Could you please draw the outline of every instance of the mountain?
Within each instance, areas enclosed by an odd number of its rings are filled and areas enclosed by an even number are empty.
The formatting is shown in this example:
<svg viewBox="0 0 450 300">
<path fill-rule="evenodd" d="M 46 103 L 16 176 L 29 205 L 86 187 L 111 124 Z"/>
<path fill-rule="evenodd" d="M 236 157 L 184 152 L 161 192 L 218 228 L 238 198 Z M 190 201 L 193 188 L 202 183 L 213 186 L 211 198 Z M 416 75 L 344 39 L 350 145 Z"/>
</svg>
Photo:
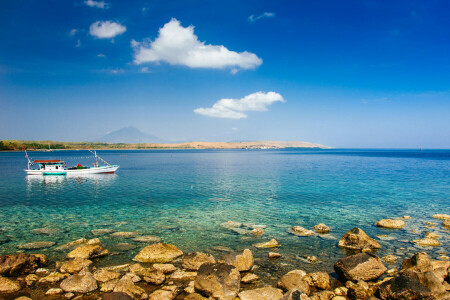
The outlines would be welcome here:
<svg viewBox="0 0 450 300">
<path fill-rule="evenodd" d="M 134 127 L 129 126 L 109 133 L 102 137 L 95 140 L 96 142 L 115 143 L 163 143 L 163 140 L 155 136 L 145 133 Z"/>
</svg>

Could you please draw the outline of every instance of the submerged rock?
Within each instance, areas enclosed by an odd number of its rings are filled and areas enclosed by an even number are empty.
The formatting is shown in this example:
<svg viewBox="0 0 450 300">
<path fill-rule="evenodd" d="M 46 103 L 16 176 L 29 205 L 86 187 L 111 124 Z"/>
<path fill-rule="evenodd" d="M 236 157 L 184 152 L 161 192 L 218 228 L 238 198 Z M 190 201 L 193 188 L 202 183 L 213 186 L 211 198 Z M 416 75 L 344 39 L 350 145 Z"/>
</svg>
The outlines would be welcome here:
<svg viewBox="0 0 450 300">
<path fill-rule="evenodd" d="M 241 252 L 237 253 L 233 253 L 226 255 L 223 259 L 226 263 L 236 267 L 237 270 L 241 272 L 248 271 L 253 267 L 254 261 L 253 255 L 250 249 L 246 249 Z"/>
<path fill-rule="evenodd" d="M 447 220 L 445 219 L 450 219 L 450 215 L 446 214 L 436 214 L 432 216 L 433 218 L 438 219 L 442 219 Z"/>
<path fill-rule="evenodd" d="M 255 228 L 251 230 L 251 233 L 255 235 L 262 235 L 264 233 L 263 229 L 259 228 Z"/>
<path fill-rule="evenodd" d="M 133 241 L 138 242 L 153 243 L 157 243 L 161 241 L 161 238 L 154 236 L 150 235 L 147 235 L 143 236 L 139 236 L 135 238 L 133 238 Z"/>
<path fill-rule="evenodd" d="M 87 245 L 83 245 L 79 246 L 67 254 L 67 258 L 72 259 L 76 258 L 83 259 L 91 259 L 105 256 L 109 254 L 108 250 L 103 248 L 102 246 L 97 244 L 93 245 L 85 244 Z"/>
<path fill-rule="evenodd" d="M 33 272 L 37 269 L 44 266 L 48 263 L 48 259 L 45 255 L 39 254 L 31 254 L 19 253 L 21 254 L 4 255 L 0 256 L 0 275 L 10 276 L 12 277 L 20 275 L 27 274 Z"/>
<path fill-rule="evenodd" d="M 271 258 L 277 258 L 281 257 L 281 254 L 274 252 L 269 252 L 268 257 Z"/>
<path fill-rule="evenodd" d="M 232 228 L 238 228 L 243 226 L 243 224 L 239 222 L 231 221 L 226 221 L 228 222 L 222 223 L 220 225 L 221 227 L 229 229 Z"/>
<path fill-rule="evenodd" d="M 439 241 L 433 238 L 421 238 L 423 239 L 419 239 L 411 241 L 411 242 L 416 244 L 420 246 L 431 247 L 439 246 L 441 245 Z"/>
<path fill-rule="evenodd" d="M 393 219 L 383 219 L 379 221 L 375 224 L 379 227 L 393 229 L 399 229 L 404 227 L 405 226 L 405 222 L 403 220 Z"/>
<path fill-rule="evenodd" d="M 33 242 L 24 244 L 17 246 L 17 248 L 27 250 L 33 250 L 49 248 L 56 244 L 54 243 L 56 242 L 46 241 L 40 241 L 36 242 Z"/>
<path fill-rule="evenodd" d="M 279 289 L 273 287 L 268 286 L 264 287 L 252 290 L 243 291 L 239 293 L 239 299 L 242 300 L 268 300 L 279 299 L 284 296 L 283 295 L 282 291 Z"/>
<path fill-rule="evenodd" d="M 239 291 L 240 285 L 240 279 L 241 279 L 239 271 L 233 266 L 222 263 L 217 264 L 205 263 L 200 268 L 194 284 L 195 289 L 203 293 L 216 299 L 233 300 L 235 299 Z"/>
<path fill-rule="evenodd" d="M 96 236 L 100 235 L 104 235 L 109 234 L 114 232 L 116 231 L 112 229 L 108 229 L 107 228 L 103 229 L 97 229 L 91 230 L 91 233 Z"/>
<path fill-rule="evenodd" d="M 3 277 L 0 276 L 0 293 L 13 293 L 19 291 L 21 288 L 20 284 L 16 281 Z"/>
<path fill-rule="evenodd" d="M 84 238 L 81 238 L 67 243 L 57 247 L 53 250 L 58 251 L 68 251 L 72 250 L 76 247 L 80 245 L 83 245 L 88 243 L 88 240 Z"/>
<path fill-rule="evenodd" d="M 83 293 L 87 293 L 97 289 L 97 282 L 94 277 L 89 271 L 83 271 L 79 273 L 71 276 L 62 281 L 59 287 L 66 292 Z"/>
<path fill-rule="evenodd" d="M 356 281 L 360 280 L 367 281 L 376 279 L 386 272 L 386 268 L 383 264 L 379 257 L 373 254 L 364 252 L 366 253 L 360 253 L 343 258 L 339 260 L 335 263 L 334 268 L 340 279 L 347 281 L 347 280 Z"/>
<path fill-rule="evenodd" d="M 109 235 L 109 236 L 113 238 L 120 238 L 118 237 L 125 238 L 129 238 L 137 236 L 139 234 L 136 232 L 115 232 Z"/>
<path fill-rule="evenodd" d="M 182 262 L 182 267 L 188 270 L 192 270 L 197 271 L 200 267 L 203 264 L 208 262 L 211 263 L 216 263 L 216 261 L 214 257 L 210 254 L 208 254 L 200 252 L 195 252 L 191 253 L 188 253 L 183 255 Z"/>
<path fill-rule="evenodd" d="M 396 261 L 398 257 L 394 255 L 387 255 L 383 257 L 382 256 L 382 260 L 390 264 L 394 264 Z"/>
<path fill-rule="evenodd" d="M 253 245 L 257 248 L 274 248 L 279 246 L 279 243 L 274 239 L 273 239 L 268 242 L 258 243 Z"/>
<path fill-rule="evenodd" d="M 443 221 L 442 226 L 446 228 L 450 228 L 450 219 L 447 219 Z"/>
<path fill-rule="evenodd" d="M 338 245 L 340 247 L 352 250 L 375 250 L 381 247 L 379 243 L 373 239 L 368 236 L 362 229 L 355 227 L 347 232 L 339 241 Z"/>
<path fill-rule="evenodd" d="M 167 263 L 172 261 L 183 254 L 183 252 L 175 246 L 170 244 L 158 243 L 147 246 L 140 251 L 134 258 L 135 261 L 147 263 Z"/>
<path fill-rule="evenodd" d="M 44 235 L 50 235 L 55 234 L 59 232 L 59 230 L 54 228 L 36 228 L 38 229 L 34 229 L 31 231 L 33 234 Z"/>
<path fill-rule="evenodd" d="M 330 228 L 326 225 L 322 223 L 315 225 L 314 228 L 317 233 L 322 234 L 326 234 L 330 232 Z"/>
<path fill-rule="evenodd" d="M 294 226 L 287 232 L 294 234 L 294 235 L 303 236 L 309 236 L 314 235 L 314 231 L 306 229 L 306 228 L 299 226 Z"/>
</svg>

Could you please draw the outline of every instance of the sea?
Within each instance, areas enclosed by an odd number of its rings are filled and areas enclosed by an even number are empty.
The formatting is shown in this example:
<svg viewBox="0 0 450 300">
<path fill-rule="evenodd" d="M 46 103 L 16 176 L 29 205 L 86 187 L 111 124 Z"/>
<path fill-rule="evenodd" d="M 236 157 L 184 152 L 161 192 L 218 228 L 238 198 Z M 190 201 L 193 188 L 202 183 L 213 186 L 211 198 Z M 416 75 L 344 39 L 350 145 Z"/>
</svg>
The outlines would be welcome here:
<svg viewBox="0 0 450 300">
<path fill-rule="evenodd" d="M 130 238 L 91 234 L 91 230 L 108 229 L 120 232 L 136 232 L 135 236 L 148 235 L 159 237 L 163 242 L 177 245 L 184 253 L 197 251 L 208 252 L 219 258 L 231 250 L 251 249 L 255 257 L 256 273 L 270 278 L 292 269 L 332 271 L 334 262 L 347 254 L 337 246 L 339 240 L 350 228 L 359 227 L 382 245 L 376 254 L 381 257 L 392 254 L 400 259 L 387 268 L 399 267 L 402 260 L 418 252 L 427 252 L 431 257 L 444 259 L 450 255 L 450 230 L 443 228 L 442 220 L 431 218 L 438 213 L 450 214 L 450 150 L 334 149 L 292 149 L 254 150 L 105 150 L 97 152 L 105 161 L 121 166 L 115 174 L 80 176 L 26 176 L 27 161 L 23 152 L 0 152 L 0 255 L 21 252 L 46 254 L 52 261 L 63 260 L 67 252 L 58 251 L 58 246 L 77 239 L 98 237 L 111 254 L 95 262 L 98 266 L 128 263 L 147 244 Z M 95 160 L 87 150 L 74 151 L 28 152 L 31 159 L 63 159 L 69 167 L 78 163 L 90 167 Z M 293 225 L 311 229 L 321 222 L 331 228 L 330 234 L 299 237 L 288 232 Z M 404 229 L 379 229 L 374 223 L 384 218 L 401 218 L 408 215 Z M 410 242 L 424 237 L 428 231 L 439 235 L 440 247 L 422 247 Z M 21 245 L 39 241 L 50 241 L 56 243 L 52 247 L 35 250 L 19 249 Z M 252 245 L 276 239 L 280 245 L 277 249 L 257 249 Z M 222 224 L 229 221 L 243 223 L 239 230 L 233 230 Z M 268 260 L 268 251 L 278 252 L 283 256 L 276 260 Z M 256 227 L 263 227 L 264 233 L 258 237 L 249 231 Z M 307 260 L 307 256 L 316 256 L 318 261 L 312 264 Z M 50 234 L 38 234 L 43 227 Z"/>
</svg>

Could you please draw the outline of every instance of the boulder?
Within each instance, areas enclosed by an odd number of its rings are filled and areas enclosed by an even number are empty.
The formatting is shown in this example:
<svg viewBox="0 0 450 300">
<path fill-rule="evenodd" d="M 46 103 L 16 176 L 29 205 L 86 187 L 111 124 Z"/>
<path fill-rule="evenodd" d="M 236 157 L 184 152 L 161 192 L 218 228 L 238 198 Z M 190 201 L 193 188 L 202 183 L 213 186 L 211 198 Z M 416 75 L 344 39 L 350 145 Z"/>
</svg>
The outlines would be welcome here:
<svg viewBox="0 0 450 300">
<path fill-rule="evenodd" d="M 210 263 L 205 263 L 199 268 L 197 277 L 194 284 L 196 290 L 215 299 L 234 300 L 239 292 L 240 284 L 240 279 L 241 279 L 239 271 L 233 266 L 223 263 L 214 264 Z"/>
<path fill-rule="evenodd" d="M 253 290 L 249 290 L 243 291 L 239 293 L 239 299 L 242 300 L 272 300 L 277 299 L 277 300 L 284 296 L 281 290 L 273 287 L 267 286 L 266 287 L 258 288 Z"/>
<path fill-rule="evenodd" d="M 413 277 L 419 280 L 424 286 L 429 288 L 433 293 L 444 293 L 446 290 L 442 283 L 441 282 L 434 273 L 433 271 L 429 271 L 421 273 L 416 272 L 412 271 L 406 271 L 402 273 L 404 276 Z"/>
<path fill-rule="evenodd" d="M 253 266 L 254 262 L 253 254 L 252 254 L 251 250 L 247 249 L 246 249 L 239 253 L 231 253 L 227 255 L 225 255 L 223 259 L 225 263 L 232 265 L 239 271 L 242 272 L 251 270 Z"/>
<path fill-rule="evenodd" d="M 279 287 L 285 291 L 288 291 L 292 289 L 296 289 L 308 295 L 310 294 L 310 289 L 309 285 L 304 279 L 304 278 L 306 274 L 304 271 L 300 270 L 295 270 L 288 273 L 281 277 L 281 278 L 277 285 Z"/>
<path fill-rule="evenodd" d="M 109 254 L 109 251 L 98 244 L 91 245 L 87 244 L 76 247 L 74 250 L 73 250 L 67 254 L 67 258 L 72 259 L 78 258 L 81 259 L 91 259 L 105 256 Z"/>
<path fill-rule="evenodd" d="M 415 254 L 410 258 L 403 261 L 400 272 L 404 272 L 404 271 L 408 270 L 416 272 L 421 272 L 432 271 L 433 269 L 431 262 L 428 256 L 425 252 L 420 252 L 422 253 L 417 253 Z"/>
<path fill-rule="evenodd" d="M 326 225 L 322 223 L 315 225 L 314 228 L 315 231 L 320 234 L 326 234 L 330 232 L 330 228 Z"/>
<path fill-rule="evenodd" d="M 403 220 L 395 219 L 383 219 L 379 221 L 375 224 L 379 227 L 391 229 L 399 229 L 404 227 L 405 226 L 405 222 Z"/>
<path fill-rule="evenodd" d="M 145 290 L 134 284 L 134 283 L 130 278 L 126 278 L 126 277 L 119 280 L 114 289 L 114 292 L 122 292 L 127 294 L 134 299 L 147 299 L 148 295 L 146 294 Z"/>
<path fill-rule="evenodd" d="M 106 294 L 102 295 L 102 296 L 101 300 L 133 300 L 133 298 L 127 294 L 123 292 L 114 292 L 112 293 Z"/>
<path fill-rule="evenodd" d="M 109 271 L 102 269 L 98 269 L 100 270 L 96 270 L 93 275 L 96 281 L 104 283 L 112 280 L 120 278 L 121 275 L 118 273 Z"/>
<path fill-rule="evenodd" d="M 153 268 L 165 274 L 169 274 L 174 272 L 175 270 L 176 272 L 176 267 L 172 264 L 153 264 Z"/>
<path fill-rule="evenodd" d="M 351 282 L 353 281 L 349 281 L 346 283 L 347 291 L 347 297 L 353 300 L 363 300 L 368 299 L 374 294 L 375 290 L 375 289 L 370 287 L 368 283 L 365 282 L 360 280 L 356 283 Z"/>
<path fill-rule="evenodd" d="M 268 242 L 258 243 L 253 245 L 257 248 L 271 248 L 278 247 L 279 245 L 279 243 L 274 239 L 273 239 Z"/>
<path fill-rule="evenodd" d="M 450 219 L 450 215 L 446 214 L 436 214 L 432 216 L 433 218 L 438 219 L 443 219 L 445 220 Z"/>
<path fill-rule="evenodd" d="M 161 243 L 157 243 L 144 247 L 134 258 L 135 261 L 147 263 L 167 263 L 172 261 L 183 254 L 183 252 L 175 246 L 170 244 Z"/>
<path fill-rule="evenodd" d="M 20 284 L 16 281 L 3 277 L 0 276 L 0 293 L 14 293 L 20 290 L 21 288 Z"/>
<path fill-rule="evenodd" d="M 45 255 L 39 254 L 31 254 L 19 253 L 21 254 L 5 255 L 0 256 L 0 275 L 8 276 L 13 277 L 30 273 L 41 267 L 47 265 L 48 259 Z"/>
<path fill-rule="evenodd" d="M 327 273 L 323 272 L 316 272 L 314 273 L 308 273 L 305 277 L 304 275 L 303 280 L 307 282 L 309 286 L 314 287 L 321 290 L 326 290 L 331 289 L 331 284 L 330 277 Z"/>
<path fill-rule="evenodd" d="M 387 281 L 383 283 L 379 286 L 379 293 L 382 299 L 399 300 L 409 300 L 418 299 L 431 300 L 435 298 L 432 295 L 431 290 L 423 285 L 417 278 L 400 275 L 400 276 Z"/>
<path fill-rule="evenodd" d="M 340 239 L 338 243 L 339 247 L 348 249 L 353 250 L 375 250 L 381 247 L 379 243 L 373 239 L 368 236 L 362 229 L 355 227 L 344 234 L 344 236 Z"/>
<path fill-rule="evenodd" d="M 161 241 L 161 238 L 154 236 L 150 235 L 147 235 L 143 236 L 139 236 L 135 238 L 133 238 L 133 241 L 137 242 L 152 243 L 157 243 Z"/>
<path fill-rule="evenodd" d="M 290 231 L 287 232 L 291 233 L 295 235 L 302 236 L 309 236 L 314 235 L 314 231 L 306 229 L 306 228 L 299 226 L 293 226 Z"/>
<path fill-rule="evenodd" d="M 188 253 L 183 255 L 182 260 L 182 267 L 188 270 L 192 270 L 197 271 L 200 267 L 203 264 L 208 262 L 211 263 L 216 263 L 216 261 L 214 257 L 210 254 L 208 254 L 200 252 L 195 252 L 191 253 Z"/>
<path fill-rule="evenodd" d="M 83 268 L 88 268 L 92 265 L 92 261 L 88 260 L 87 259 L 75 258 L 64 263 L 60 268 L 60 272 L 64 273 L 68 273 L 72 274 L 80 272 Z"/>
<path fill-rule="evenodd" d="M 364 252 L 342 258 L 335 263 L 334 268 L 339 278 L 345 281 L 349 280 L 354 281 L 362 280 L 367 281 L 376 279 L 386 272 L 386 268 L 383 264 L 379 257 L 371 253 Z"/>
<path fill-rule="evenodd" d="M 17 248 L 25 250 L 33 250 L 49 248 L 56 244 L 54 243 L 56 242 L 48 241 L 40 241 L 36 242 L 33 242 L 24 244 L 17 246 Z"/>
<path fill-rule="evenodd" d="M 93 275 L 87 270 L 84 270 L 79 273 L 71 276 L 63 280 L 60 285 L 60 288 L 66 292 L 83 293 L 87 293 L 96 290 L 98 286 L 96 281 Z"/>
<path fill-rule="evenodd" d="M 310 299 L 307 294 L 295 288 L 290 290 L 286 293 L 285 293 L 283 297 L 278 300 L 310 300 Z"/>
</svg>

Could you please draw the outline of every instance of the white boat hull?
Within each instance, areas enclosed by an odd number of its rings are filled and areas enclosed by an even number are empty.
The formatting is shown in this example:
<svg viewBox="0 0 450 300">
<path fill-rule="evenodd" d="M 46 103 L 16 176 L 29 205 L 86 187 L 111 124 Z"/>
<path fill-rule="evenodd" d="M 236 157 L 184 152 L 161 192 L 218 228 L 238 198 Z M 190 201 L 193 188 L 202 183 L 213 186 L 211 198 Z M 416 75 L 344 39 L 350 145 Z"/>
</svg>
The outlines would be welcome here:
<svg viewBox="0 0 450 300">
<path fill-rule="evenodd" d="M 113 173 L 120 167 L 116 165 L 111 165 L 109 166 L 105 166 L 95 167 L 83 169 L 77 169 L 69 170 L 71 169 L 63 170 L 65 169 L 51 170 L 35 170 L 29 169 L 25 170 L 28 176 L 29 175 L 73 175 L 94 174 Z"/>
</svg>

